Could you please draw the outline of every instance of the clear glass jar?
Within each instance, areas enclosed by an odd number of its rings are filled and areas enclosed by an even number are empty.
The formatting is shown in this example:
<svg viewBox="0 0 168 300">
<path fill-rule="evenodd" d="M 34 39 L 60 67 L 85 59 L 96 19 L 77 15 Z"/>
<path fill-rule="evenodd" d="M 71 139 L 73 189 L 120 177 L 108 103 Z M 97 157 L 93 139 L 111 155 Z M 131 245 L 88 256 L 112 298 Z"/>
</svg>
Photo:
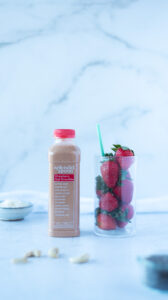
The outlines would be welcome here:
<svg viewBox="0 0 168 300">
<path fill-rule="evenodd" d="M 95 221 L 94 232 L 98 235 L 105 236 L 120 237 L 124 237 L 135 234 L 135 201 L 134 197 L 135 191 L 135 164 L 136 160 L 135 156 L 119 157 L 115 157 L 97 156 L 95 160 L 95 195 L 94 199 L 95 207 L 94 215 Z"/>
</svg>

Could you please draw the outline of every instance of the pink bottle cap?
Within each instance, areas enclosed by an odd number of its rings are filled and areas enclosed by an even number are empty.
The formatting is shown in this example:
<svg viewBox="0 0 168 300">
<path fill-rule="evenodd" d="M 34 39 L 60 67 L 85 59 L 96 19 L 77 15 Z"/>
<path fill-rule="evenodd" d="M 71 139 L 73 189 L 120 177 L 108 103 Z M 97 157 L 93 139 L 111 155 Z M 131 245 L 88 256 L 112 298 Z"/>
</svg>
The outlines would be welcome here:
<svg viewBox="0 0 168 300">
<path fill-rule="evenodd" d="M 54 132 L 54 136 L 57 138 L 75 138 L 75 130 L 71 129 L 55 129 Z"/>
</svg>

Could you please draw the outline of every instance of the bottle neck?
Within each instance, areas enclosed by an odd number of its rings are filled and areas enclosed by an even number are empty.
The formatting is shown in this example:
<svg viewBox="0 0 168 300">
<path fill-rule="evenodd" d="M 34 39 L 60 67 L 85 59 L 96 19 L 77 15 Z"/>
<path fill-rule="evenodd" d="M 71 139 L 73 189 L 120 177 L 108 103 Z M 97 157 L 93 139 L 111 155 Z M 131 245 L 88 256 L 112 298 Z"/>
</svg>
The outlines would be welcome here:
<svg viewBox="0 0 168 300">
<path fill-rule="evenodd" d="M 73 138 L 55 138 L 55 143 L 62 143 L 69 144 L 67 143 L 71 144 L 74 144 L 75 143 L 75 139 Z"/>
</svg>

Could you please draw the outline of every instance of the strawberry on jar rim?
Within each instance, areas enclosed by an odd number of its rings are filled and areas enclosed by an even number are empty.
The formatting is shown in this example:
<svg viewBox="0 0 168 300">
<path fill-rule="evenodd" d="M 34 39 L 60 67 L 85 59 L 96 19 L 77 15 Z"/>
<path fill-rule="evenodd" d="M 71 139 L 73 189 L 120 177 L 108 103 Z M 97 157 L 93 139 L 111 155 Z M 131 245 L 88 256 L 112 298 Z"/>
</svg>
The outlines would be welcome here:
<svg viewBox="0 0 168 300">
<path fill-rule="evenodd" d="M 113 211 L 114 210 L 118 207 L 118 202 L 116 198 L 109 192 L 105 194 L 101 197 L 99 205 L 101 209 L 106 211 L 109 212 Z"/>
<path fill-rule="evenodd" d="M 115 153 L 116 158 L 119 164 L 122 169 L 127 169 L 133 164 L 134 160 L 134 151 L 130 149 L 127 147 L 115 144 L 113 144 L 113 148 L 112 149 Z"/>
<path fill-rule="evenodd" d="M 116 161 L 112 160 L 108 160 L 108 161 L 103 162 L 101 166 L 101 173 L 104 181 L 106 185 L 110 188 L 114 188 L 118 180 L 119 174 L 119 167 Z"/>
<path fill-rule="evenodd" d="M 115 219 L 111 217 L 112 216 L 106 214 L 100 213 L 97 217 L 97 223 L 98 227 L 104 230 L 112 230 L 116 229 L 116 223 Z"/>
</svg>

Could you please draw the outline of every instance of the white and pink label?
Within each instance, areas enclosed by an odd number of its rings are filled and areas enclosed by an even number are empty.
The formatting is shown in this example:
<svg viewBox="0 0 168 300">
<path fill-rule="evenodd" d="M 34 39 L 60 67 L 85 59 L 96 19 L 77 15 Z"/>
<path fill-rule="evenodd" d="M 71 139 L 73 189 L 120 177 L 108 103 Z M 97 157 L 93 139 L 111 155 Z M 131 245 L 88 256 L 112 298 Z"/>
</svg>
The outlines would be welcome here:
<svg viewBox="0 0 168 300">
<path fill-rule="evenodd" d="M 74 174 L 54 174 L 54 181 L 65 181 L 69 182 L 70 181 L 74 181 Z"/>
</svg>

